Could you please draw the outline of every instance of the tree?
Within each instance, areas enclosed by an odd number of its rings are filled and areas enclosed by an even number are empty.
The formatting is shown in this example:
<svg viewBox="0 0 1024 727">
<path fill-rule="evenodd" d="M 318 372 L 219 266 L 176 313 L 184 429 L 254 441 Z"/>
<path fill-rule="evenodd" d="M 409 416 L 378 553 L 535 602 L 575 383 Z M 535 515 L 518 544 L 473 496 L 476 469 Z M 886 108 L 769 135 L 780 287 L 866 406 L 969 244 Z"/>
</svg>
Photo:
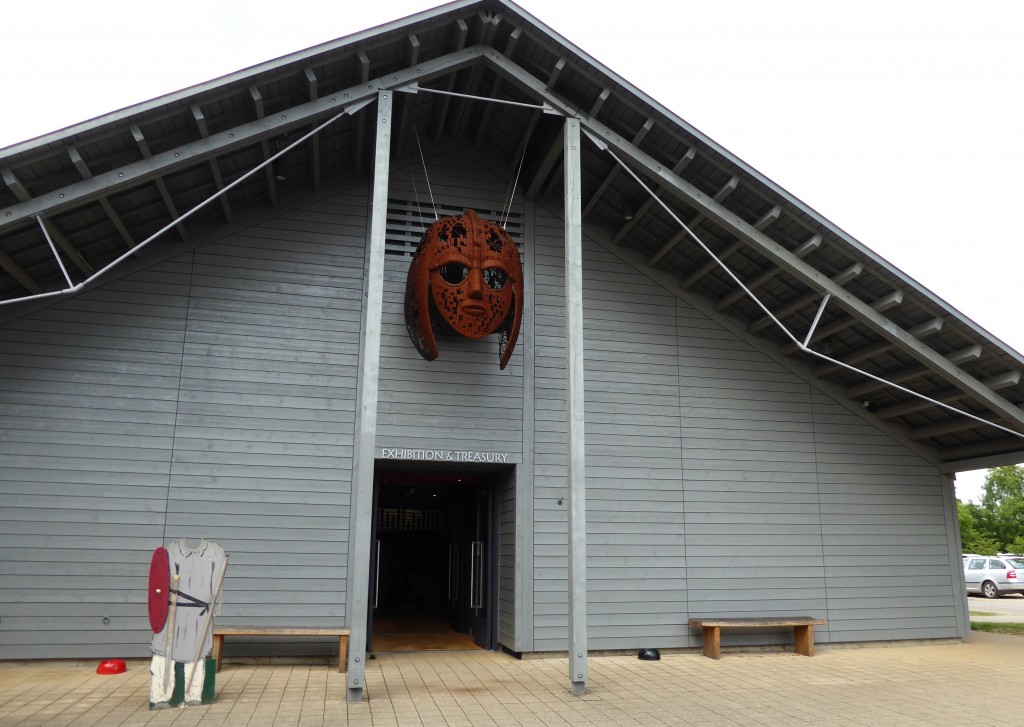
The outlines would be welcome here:
<svg viewBox="0 0 1024 727">
<path fill-rule="evenodd" d="M 981 506 L 971 503 L 958 502 L 958 513 L 962 545 L 962 552 L 983 555 L 993 555 L 1000 551 L 999 543 L 989 535 L 990 513 Z"/>
<path fill-rule="evenodd" d="M 1014 465 L 991 469 L 986 476 L 982 501 L 982 507 L 990 511 L 992 515 L 988 531 L 1000 544 L 1003 549 L 1009 549 L 1016 540 L 1024 538 L 1024 467 Z"/>
<path fill-rule="evenodd" d="M 963 552 L 982 554 L 993 554 L 997 552 L 1024 552 L 1024 467 L 1014 465 L 990 469 L 986 476 L 981 505 L 958 503 Z"/>
<path fill-rule="evenodd" d="M 1015 499 L 1019 500 L 1024 499 L 1024 467 L 1016 465 L 995 468 L 988 470 L 984 484 L 984 493 L 981 504 L 987 508 L 993 510 L 1006 501 Z"/>
</svg>

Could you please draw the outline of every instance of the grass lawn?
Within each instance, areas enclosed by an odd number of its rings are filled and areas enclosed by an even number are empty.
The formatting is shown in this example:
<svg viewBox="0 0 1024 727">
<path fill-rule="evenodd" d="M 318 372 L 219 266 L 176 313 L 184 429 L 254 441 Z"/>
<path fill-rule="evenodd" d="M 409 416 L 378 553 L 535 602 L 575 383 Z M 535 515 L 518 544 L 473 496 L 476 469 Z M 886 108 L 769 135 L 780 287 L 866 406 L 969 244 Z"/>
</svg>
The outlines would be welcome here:
<svg viewBox="0 0 1024 727">
<path fill-rule="evenodd" d="M 984 631 L 994 633 L 999 633 L 1024 636 L 1024 623 L 997 623 L 972 621 L 971 626 L 972 630 Z"/>
</svg>

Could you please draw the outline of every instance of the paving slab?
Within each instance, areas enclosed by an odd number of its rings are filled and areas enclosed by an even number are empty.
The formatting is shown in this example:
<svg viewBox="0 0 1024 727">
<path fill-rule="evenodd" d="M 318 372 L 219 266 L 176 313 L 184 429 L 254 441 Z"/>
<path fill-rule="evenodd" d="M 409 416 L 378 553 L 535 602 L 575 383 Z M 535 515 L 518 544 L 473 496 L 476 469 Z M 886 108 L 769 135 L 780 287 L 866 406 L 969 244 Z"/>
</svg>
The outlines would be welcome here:
<svg viewBox="0 0 1024 727">
<path fill-rule="evenodd" d="M 213 705 L 154 711 L 148 709 L 148 660 L 129 660 L 126 674 L 96 675 L 96 663 L 69 661 L 0 662 L 0 727 L 89 726 L 222 727 L 363 725 L 367 727 L 429 725 L 505 726 L 604 725 L 820 726 L 1005 724 L 1006 715 L 987 711 L 983 699 L 995 678 L 1006 684 L 1024 683 L 1024 637 L 976 632 L 964 642 L 927 642 L 845 648 L 819 644 L 813 659 L 786 652 L 726 651 L 718 662 L 693 652 L 663 655 L 660 661 L 639 661 L 634 654 L 591 657 L 587 695 L 575 697 L 569 692 L 566 658 L 517 659 L 504 653 L 473 651 L 380 654 L 366 664 L 366 700 L 356 704 L 345 703 L 346 677 L 329 664 L 226 664 L 218 676 L 216 701 Z"/>
</svg>

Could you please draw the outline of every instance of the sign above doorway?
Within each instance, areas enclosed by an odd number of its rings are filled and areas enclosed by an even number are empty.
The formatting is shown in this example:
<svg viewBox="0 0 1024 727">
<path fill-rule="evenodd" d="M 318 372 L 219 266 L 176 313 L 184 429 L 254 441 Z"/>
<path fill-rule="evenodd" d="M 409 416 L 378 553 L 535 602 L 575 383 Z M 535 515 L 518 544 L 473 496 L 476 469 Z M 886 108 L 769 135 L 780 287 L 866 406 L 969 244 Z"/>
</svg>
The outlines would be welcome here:
<svg viewBox="0 0 1024 727">
<path fill-rule="evenodd" d="M 388 460 L 408 460 L 438 462 L 477 463 L 511 464 L 515 462 L 513 453 L 507 452 L 434 449 L 399 448 L 382 448 L 379 459 Z"/>
</svg>

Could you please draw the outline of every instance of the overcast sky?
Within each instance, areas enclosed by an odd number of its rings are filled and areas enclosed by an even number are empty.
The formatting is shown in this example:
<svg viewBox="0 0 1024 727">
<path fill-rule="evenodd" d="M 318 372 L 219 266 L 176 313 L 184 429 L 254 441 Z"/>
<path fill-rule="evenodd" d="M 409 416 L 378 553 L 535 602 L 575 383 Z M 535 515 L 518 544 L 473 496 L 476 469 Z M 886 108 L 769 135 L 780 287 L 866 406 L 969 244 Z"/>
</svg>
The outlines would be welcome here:
<svg viewBox="0 0 1024 727">
<path fill-rule="evenodd" d="M 760 171 L 1018 351 L 1024 351 L 1021 297 L 1024 262 L 1024 1 L 998 0 L 976 3 L 948 0 L 716 0 L 712 2 L 521 0 L 520 7 Z M 438 3 L 400 0 L 366 3 L 339 0 L 266 4 L 257 0 L 178 0 L 174 3 L 119 0 L 7 3 L 0 54 L 0 81 L 4 113 L 0 117 L 0 148 L 130 105 L 429 8 Z M 981 475 L 959 476 L 958 495 L 976 499 Z"/>
</svg>

